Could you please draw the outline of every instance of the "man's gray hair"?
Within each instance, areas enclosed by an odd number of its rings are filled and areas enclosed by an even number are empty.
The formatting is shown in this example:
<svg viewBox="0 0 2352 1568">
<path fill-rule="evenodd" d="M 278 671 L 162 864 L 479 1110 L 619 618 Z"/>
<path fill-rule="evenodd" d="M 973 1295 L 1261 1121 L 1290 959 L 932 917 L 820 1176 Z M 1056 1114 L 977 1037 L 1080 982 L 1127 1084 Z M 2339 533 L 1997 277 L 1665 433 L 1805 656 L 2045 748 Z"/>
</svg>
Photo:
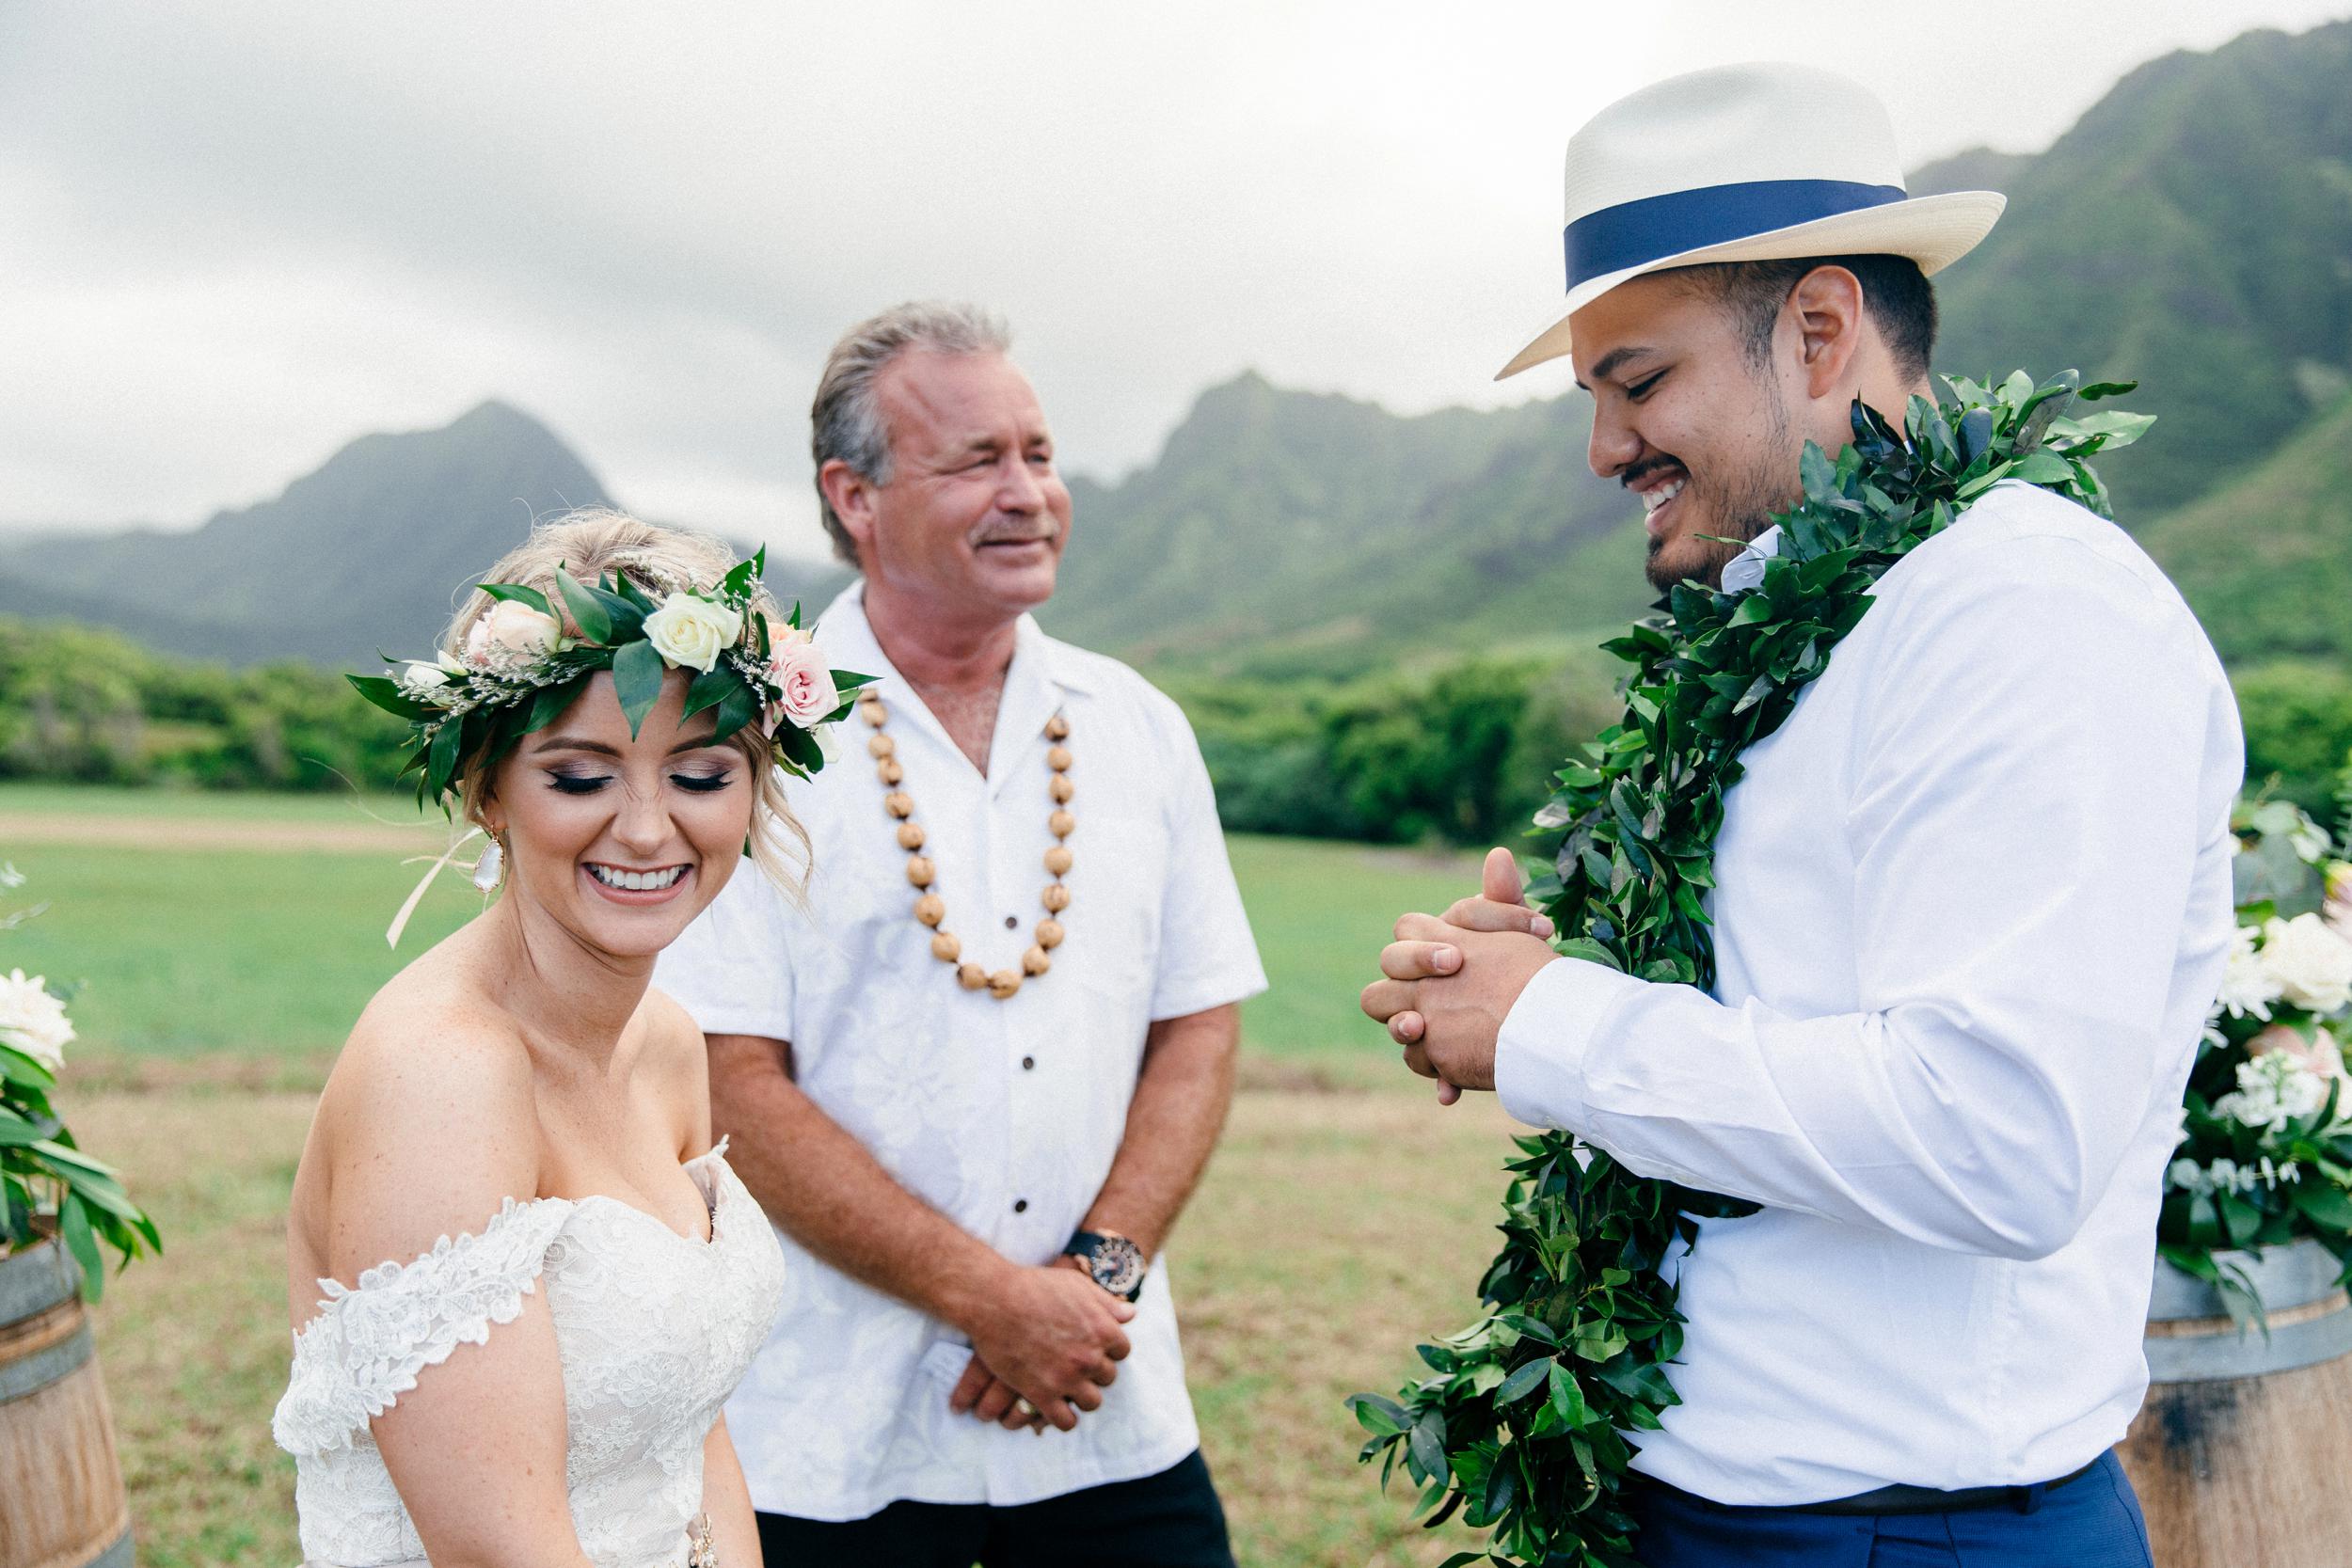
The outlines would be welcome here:
<svg viewBox="0 0 2352 1568">
<path fill-rule="evenodd" d="M 954 355 L 1009 353 L 1011 336 L 1002 319 L 974 305 L 928 301 L 900 304 L 852 327 L 833 348 L 821 374 L 812 407 L 812 448 L 822 520 L 840 560 L 857 566 L 854 542 L 824 494 L 821 476 L 826 463 L 837 459 L 873 484 L 887 484 L 891 476 L 890 436 L 878 406 L 874 386 L 882 371 L 899 355 L 914 349 Z"/>
</svg>

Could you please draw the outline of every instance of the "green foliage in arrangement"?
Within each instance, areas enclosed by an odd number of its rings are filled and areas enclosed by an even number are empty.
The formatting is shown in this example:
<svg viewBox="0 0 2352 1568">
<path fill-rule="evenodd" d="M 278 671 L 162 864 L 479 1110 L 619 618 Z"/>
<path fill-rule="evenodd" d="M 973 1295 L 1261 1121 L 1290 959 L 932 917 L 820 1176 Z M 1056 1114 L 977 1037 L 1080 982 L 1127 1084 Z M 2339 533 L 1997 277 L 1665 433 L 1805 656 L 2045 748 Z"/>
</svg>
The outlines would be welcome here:
<svg viewBox="0 0 2352 1568">
<path fill-rule="evenodd" d="M 2137 438 L 2151 420 L 2127 413 L 2075 414 L 2075 404 L 2130 389 L 2129 384 L 2083 386 L 2073 371 L 2039 386 L 2022 372 L 1991 388 L 1955 378 L 1942 405 L 1913 397 L 1900 430 L 1857 400 L 1851 442 L 1835 460 L 1808 442 L 1799 465 L 1804 499 L 1777 519 L 1782 544 L 1756 588 L 1726 593 L 1688 581 L 1610 650 L 1629 664 L 1624 717 L 1564 768 L 1537 825 L 1562 831 L 1552 870 L 1530 884 L 1527 897 L 1553 919 L 1561 953 L 1658 982 L 1711 987 L 1715 964 L 1705 900 L 1726 792 L 1740 779 L 1744 748 L 1776 729 L 1870 605 L 1868 591 L 1887 569 L 1994 484 L 2010 478 L 2050 489 L 2105 514 L 2106 490 L 2087 459 Z M 1466 1524 L 1493 1531 L 1486 1551 L 1459 1553 L 1448 1562 L 1631 1568 L 1633 1523 L 1623 1503 L 1631 1450 L 1621 1433 L 1652 1430 L 1677 1399 L 1665 1370 L 1682 1343 L 1675 1291 L 1661 1272 L 1670 1249 L 1699 1241 L 1698 1219 L 1753 1212 L 1753 1204 L 1636 1176 L 1567 1132 L 1521 1138 L 1501 1224 L 1505 1241 L 1479 1288 L 1493 1311 L 1463 1332 L 1419 1348 L 1431 1372 L 1391 1400 L 1359 1394 L 1351 1401 L 1385 1480 L 1401 1465 L 1439 1521 L 1460 1509 Z"/>
<path fill-rule="evenodd" d="M 161 1251 L 160 1236 L 151 1219 L 131 1199 L 116 1169 L 83 1151 L 51 1101 L 66 1046 L 75 1037 L 62 989 L 16 969 L 0 978 L 0 1250 L 18 1250 L 56 1238 L 80 1264 L 83 1296 L 93 1303 L 102 1296 L 105 1278 L 100 1253 L 102 1243 L 115 1251 L 124 1266 L 142 1253 Z M 41 911 L 37 907 L 0 917 L 0 932 L 9 931 Z M 13 890 L 25 880 L 11 864 L 0 865 L 0 888 Z"/>
</svg>

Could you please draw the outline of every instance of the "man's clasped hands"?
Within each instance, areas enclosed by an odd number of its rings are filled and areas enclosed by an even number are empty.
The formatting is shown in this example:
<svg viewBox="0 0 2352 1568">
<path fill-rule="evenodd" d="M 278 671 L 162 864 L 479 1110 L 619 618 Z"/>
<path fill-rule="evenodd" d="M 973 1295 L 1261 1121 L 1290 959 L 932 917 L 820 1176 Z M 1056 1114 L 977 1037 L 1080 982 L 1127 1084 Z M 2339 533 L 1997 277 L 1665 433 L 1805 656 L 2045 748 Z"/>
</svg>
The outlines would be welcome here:
<svg viewBox="0 0 2352 1568">
<path fill-rule="evenodd" d="M 1525 904 L 1515 861 L 1507 849 L 1496 848 L 1486 859 L 1480 895 L 1458 900 L 1441 917 L 1411 912 L 1401 917 L 1378 960 L 1383 978 L 1363 989 L 1362 1011 L 1387 1027 L 1411 1070 L 1438 1082 L 1438 1101 L 1452 1104 L 1465 1089 L 1493 1089 L 1497 1041 L 1503 1020 L 1535 972 L 1558 958 L 1549 943 L 1553 924 Z M 1074 1429 L 1081 1415 L 1098 1410 L 1131 1346 L 1124 1326 L 1136 1313 L 1134 1306 L 1101 1290 L 1077 1261 L 1067 1257 L 1041 1267 L 1008 1267 L 981 1305 L 966 1317 L 975 1354 L 949 1397 L 951 1409 L 1015 1430 Z M 1017 1386 L 1051 1390 L 1033 1402 L 1017 1393 Z"/>
</svg>

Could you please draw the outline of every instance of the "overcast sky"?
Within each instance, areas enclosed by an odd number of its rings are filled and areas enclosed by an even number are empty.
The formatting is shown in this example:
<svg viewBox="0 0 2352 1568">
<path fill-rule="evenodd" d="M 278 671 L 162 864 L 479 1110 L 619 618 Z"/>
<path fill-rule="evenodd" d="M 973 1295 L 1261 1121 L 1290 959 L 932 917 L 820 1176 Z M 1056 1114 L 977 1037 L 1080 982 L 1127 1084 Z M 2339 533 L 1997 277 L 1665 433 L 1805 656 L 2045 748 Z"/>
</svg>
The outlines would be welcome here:
<svg viewBox="0 0 2352 1568">
<path fill-rule="evenodd" d="M 1892 105 L 1908 166 L 1974 144 L 2038 150 L 2132 66 L 2175 48 L 2209 48 L 2258 24 L 2299 29 L 2352 12 L 2352 0 L 1618 0 L 1292 3 L 701 3 L 0 0 L 0 520 L 49 524 L 195 523 L 217 507 L 263 499 L 360 432 L 436 426 L 494 395 L 545 418 L 633 509 L 819 552 L 805 455 L 805 408 L 823 351 L 846 325 L 904 296 L 977 297 L 1007 312 L 1072 468 L 1112 478 L 1149 459 L 1201 388 L 1252 366 L 1280 384 L 1373 397 L 1401 411 L 1558 392 L 1568 372 L 1554 366 L 1496 388 L 1488 378 L 1559 298 L 1559 165 L 1565 135 L 1603 103 L 1669 73 L 1742 58 L 1813 59 L 1874 84 Z"/>
</svg>

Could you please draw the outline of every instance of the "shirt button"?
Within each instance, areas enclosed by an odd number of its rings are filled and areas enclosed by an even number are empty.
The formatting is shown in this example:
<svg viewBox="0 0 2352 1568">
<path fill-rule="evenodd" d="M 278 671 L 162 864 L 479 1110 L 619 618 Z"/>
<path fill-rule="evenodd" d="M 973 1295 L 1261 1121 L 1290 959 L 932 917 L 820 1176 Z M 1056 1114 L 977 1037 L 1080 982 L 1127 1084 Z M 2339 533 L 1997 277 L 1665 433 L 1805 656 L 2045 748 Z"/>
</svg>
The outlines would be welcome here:
<svg viewBox="0 0 2352 1568">
<path fill-rule="evenodd" d="M 1034 1056 L 1024 1056 L 1021 1065 L 1024 1070 L 1033 1070 L 1036 1066 Z"/>
<path fill-rule="evenodd" d="M 1018 916 L 1013 914 L 1009 914 L 1004 918 L 1004 923 L 1007 929 L 1018 929 Z"/>
<path fill-rule="evenodd" d="M 1025 1199 L 1016 1199 L 1013 1205 L 1013 1211 L 1017 1213 L 1025 1212 L 1028 1206 Z"/>
</svg>

